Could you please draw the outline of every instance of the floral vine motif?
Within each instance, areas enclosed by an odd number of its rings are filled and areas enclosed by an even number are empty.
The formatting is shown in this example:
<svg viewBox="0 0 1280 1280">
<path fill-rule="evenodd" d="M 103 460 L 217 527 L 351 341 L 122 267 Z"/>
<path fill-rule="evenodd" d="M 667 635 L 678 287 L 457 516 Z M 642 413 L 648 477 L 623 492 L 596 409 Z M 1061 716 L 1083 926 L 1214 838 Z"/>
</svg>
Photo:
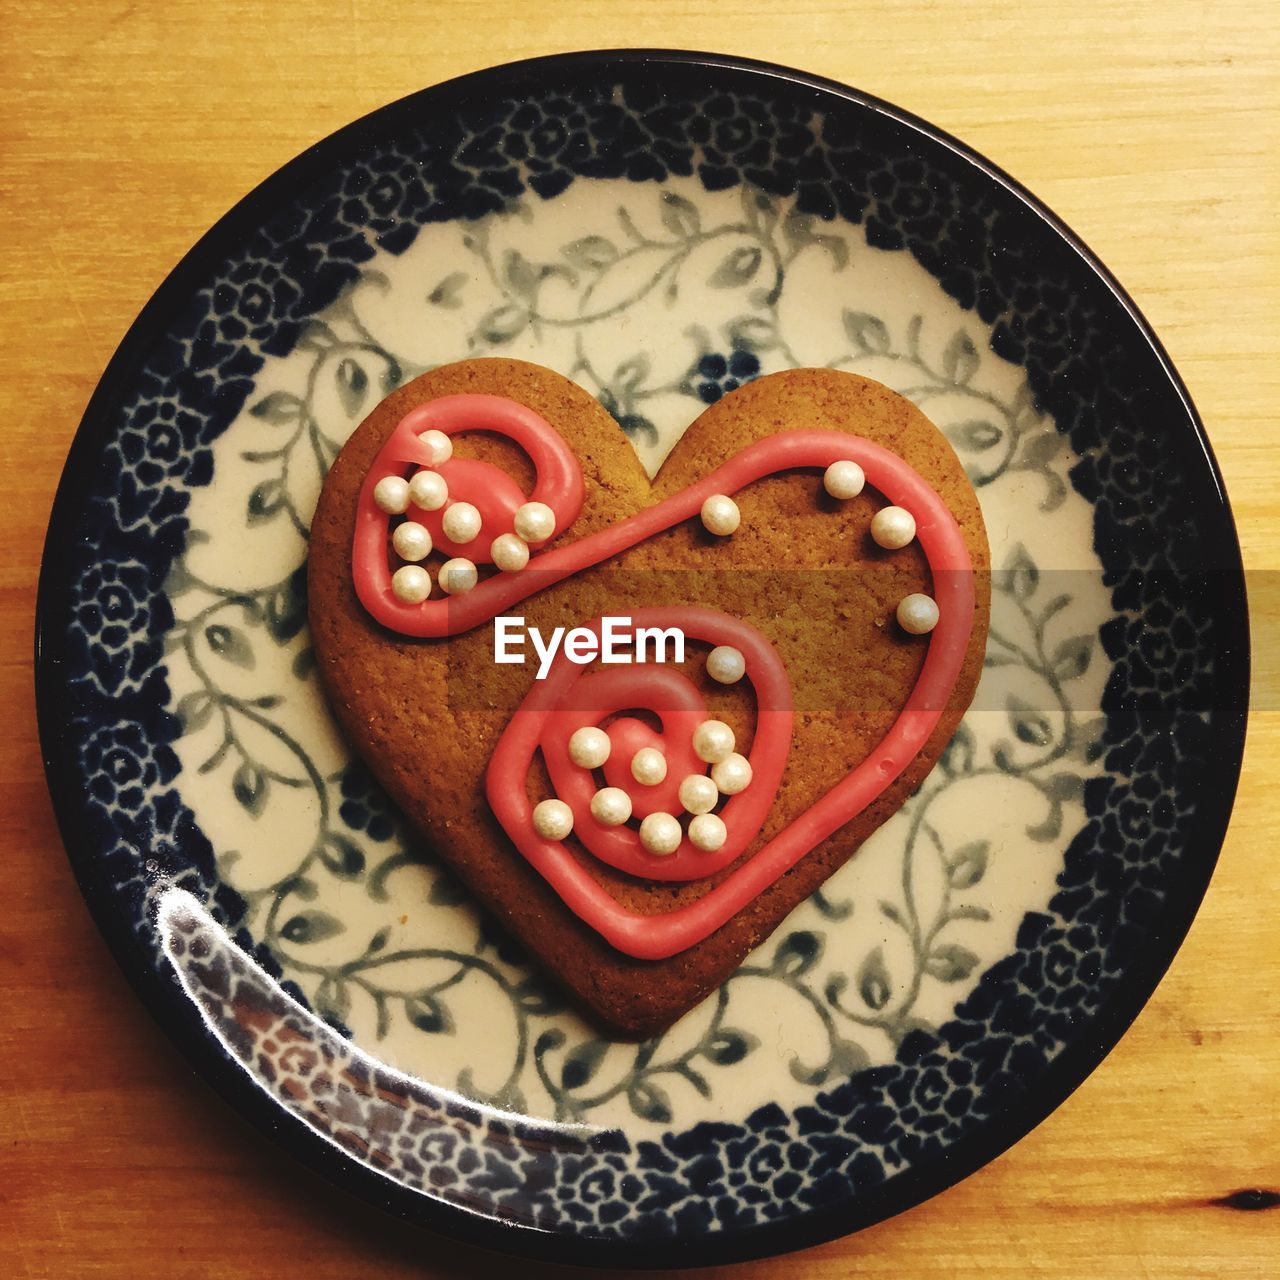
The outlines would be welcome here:
<svg viewBox="0 0 1280 1280">
<path fill-rule="evenodd" d="M 333 322 L 343 321 L 356 335 L 351 339 L 340 338 L 333 325 L 317 318 L 309 321 L 294 349 L 314 354 L 301 391 L 273 391 L 251 402 L 248 411 L 255 419 L 288 434 L 272 447 L 243 451 L 241 457 L 247 462 L 268 465 L 269 474 L 254 487 L 247 501 L 246 518 L 250 526 L 284 515 L 303 539 L 309 536 L 309 512 L 300 511 L 290 483 L 299 464 L 299 453 L 306 453 L 319 476 L 325 476 L 344 442 L 324 429 L 316 403 L 322 396 L 335 394 L 346 423 L 355 423 L 398 384 L 424 370 L 407 366 L 376 341 L 356 313 L 348 293 L 330 314 Z M 369 365 L 381 370 L 371 377 Z"/>
<path fill-rule="evenodd" d="M 181 561 L 169 584 L 175 594 L 195 590 L 211 595 L 212 601 L 175 626 L 166 639 L 171 655 L 180 654 L 200 686 L 180 699 L 176 710 L 188 735 L 216 726 L 216 746 L 198 766 L 198 773 L 209 774 L 225 762 L 234 761 L 229 783 L 232 797 L 247 814 L 257 819 L 265 810 L 273 787 L 311 790 L 318 806 L 316 833 L 301 861 L 269 884 L 243 893 L 252 916 L 264 903 L 268 908 L 259 928 L 259 939 L 274 950 L 281 942 L 315 942 L 334 935 L 342 926 L 324 911 L 304 911 L 280 922 L 286 905 L 293 896 L 308 902 L 317 896 L 309 875 L 317 864 L 341 880 L 358 880 L 367 868 L 364 851 L 333 823 L 329 780 L 322 777 L 308 749 L 268 714 L 284 700 L 278 693 L 247 697 L 224 686 L 213 672 L 210 655 L 240 669 L 251 670 L 258 659 L 249 635 L 264 630 L 278 646 L 297 638 L 305 623 L 305 572 L 301 568 L 276 585 L 254 593 L 232 591 L 200 579 Z M 270 764 L 251 739 L 264 735 L 279 747 L 293 769 Z M 310 648 L 299 649 L 292 664 L 294 678 L 305 681 L 311 670 Z M 240 854 L 231 851 L 220 859 L 223 874 L 231 871 Z"/>
<path fill-rule="evenodd" d="M 870 357 L 900 363 L 920 379 L 900 391 L 927 412 L 930 402 L 943 394 L 960 394 L 973 401 L 974 415 L 946 428 L 951 445 L 970 460 L 966 468 L 975 487 L 982 487 L 1013 471 L 1033 472 L 1044 481 L 1047 490 L 1040 509 L 1047 513 L 1060 506 L 1068 494 L 1065 480 L 1046 466 L 1063 449 L 1064 441 L 1051 422 L 1046 423 L 1035 408 L 1029 388 L 1024 382 L 1008 402 L 992 392 L 973 387 L 972 379 L 980 364 L 979 352 L 965 329 L 955 331 L 935 366 L 922 354 L 920 336 L 924 317 L 915 314 L 907 326 L 905 347 L 894 350 L 887 327 L 879 317 L 846 309 L 842 320 L 854 349 L 850 355 L 832 362 L 831 367 L 855 369 Z"/>
<path fill-rule="evenodd" d="M 743 964 L 714 995 L 710 1023 L 693 1045 L 680 1049 L 665 1049 L 673 1035 L 669 1032 L 643 1042 L 611 1083 L 589 1090 L 612 1044 L 598 1037 L 580 1041 L 561 1057 L 554 1070 L 549 1056 L 566 1045 L 567 1035 L 557 1027 L 543 1032 L 534 1046 L 535 1066 L 543 1087 L 553 1100 L 556 1120 L 580 1121 L 614 1098 L 624 1097 L 632 1113 L 642 1119 L 665 1124 L 675 1117 L 672 1098 L 661 1082 L 662 1078 L 685 1080 L 704 1099 L 714 1093 L 705 1068 L 732 1066 L 749 1056 L 762 1043 L 757 1035 L 730 1023 L 727 1016 L 735 991 L 759 978 L 776 983 L 795 995 L 820 1020 L 828 1047 L 822 1062 L 810 1064 L 797 1057 L 791 1062 L 791 1074 L 798 1082 L 817 1087 L 871 1064 L 866 1049 L 844 1037 L 819 995 L 805 979 L 822 957 L 825 939 L 816 932 L 800 930 L 786 934 L 778 943 L 768 965 Z"/>
<path fill-rule="evenodd" d="M 297 788 L 310 782 L 323 802 L 323 784 L 304 748 L 266 714 L 282 702 L 277 693 L 246 698 L 223 688 L 209 667 L 208 654 L 240 668 L 253 669 L 257 659 L 244 627 L 264 629 L 277 644 L 285 644 L 300 633 L 306 620 L 305 571 L 300 569 L 272 587 L 250 593 L 230 590 L 200 579 L 181 561 L 168 582 L 170 593 L 181 594 L 196 588 L 214 598 L 191 617 L 178 621 L 165 639 L 170 654 L 179 650 L 201 687 L 181 698 L 176 709 L 186 733 L 194 733 L 216 719 L 221 731 L 217 746 L 198 768 L 201 773 L 209 773 L 231 755 L 238 761 L 232 780 L 232 795 L 246 811 L 255 816 L 263 811 L 271 784 Z M 251 724 L 279 741 L 300 768 L 298 775 L 265 765 L 245 743 L 244 726 Z M 294 675 L 303 679 L 309 669 L 309 650 L 303 650 L 294 661 Z"/>
<path fill-rule="evenodd" d="M 1051 623 L 1062 615 L 1072 599 L 1066 592 L 1041 601 L 1041 573 L 1022 547 L 1017 547 L 1003 571 L 993 575 L 993 589 L 1015 607 L 1003 615 L 1020 627 L 1018 637 L 991 628 L 987 667 L 1018 665 L 1050 695 L 1037 703 L 1053 708 L 1046 712 L 1011 690 L 1005 694 L 1005 711 L 1014 742 L 1004 738 L 993 745 L 989 763 L 978 763 L 974 733 L 962 724 L 910 808 L 910 823 L 902 868 L 900 901 L 880 900 L 877 911 L 907 940 L 909 958 L 905 973 L 892 974 L 881 946 L 869 952 L 855 976 L 858 1003 L 846 1002 L 851 976 L 840 972 L 829 978 L 824 995 L 834 1009 L 852 1022 L 885 1030 L 897 1044 L 910 1030 L 935 1028 L 912 1015 L 925 976 L 947 984 L 968 978 L 979 961 L 974 951 L 945 935 L 956 922 L 990 920 L 989 910 L 962 896 L 981 882 L 988 870 L 992 842 L 979 838 L 950 849 L 929 817 L 959 785 L 994 776 L 1029 787 L 1042 801 L 1043 817 L 1025 828 L 1026 838 L 1041 843 L 1056 839 L 1062 832 L 1065 804 L 1081 798 L 1085 778 L 1070 765 L 1091 767 L 1099 757 L 1103 720 L 1080 723 L 1066 686 L 1089 670 L 1096 641 L 1092 635 L 1070 635 L 1049 642 Z M 924 858 L 935 862 L 932 903 L 922 902 L 916 866 Z"/>
<path fill-rule="evenodd" d="M 679 294 L 682 270 L 696 251 L 750 231 L 747 222 L 732 221 L 705 229 L 698 206 L 673 191 L 659 194 L 662 236 L 644 233 L 626 207 L 616 209 L 619 234 L 613 238 L 596 233 L 564 244 L 556 260 L 534 264 L 515 247 L 498 254 L 492 249 L 489 223 L 481 223 L 463 242 L 481 261 L 484 276 L 505 300 L 481 317 L 468 340 L 475 353 L 510 343 L 528 331 L 538 340 L 548 328 L 580 330 L 611 322 L 655 292 L 671 303 Z M 650 357 L 642 352 L 623 359 L 609 374 L 597 368 L 580 335 L 575 338 L 573 363 L 566 373 L 588 386 L 629 436 L 654 444 L 659 430 L 644 410 L 645 401 L 669 394 L 695 396 L 708 404 L 760 373 L 760 360 L 746 343 L 736 343 L 728 354 L 716 351 L 705 328 L 692 324 L 684 332 L 697 343 L 697 354 L 682 377 L 654 382 Z M 783 267 L 771 245 L 742 246 L 731 247 L 704 283 L 711 289 L 743 288 L 756 278 L 769 254 L 772 279 L 769 295 L 776 298 Z M 575 292 L 572 306 L 557 308 L 543 302 L 546 285 L 565 283 Z M 431 302 L 444 289 L 451 303 L 467 278 L 461 273 L 451 273 L 432 291 Z"/>
<path fill-rule="evenodd" d="M 710 402 L 761 373 L 765 356 L 773 368 L 797 368 L 808 363 L 785 338 L 778 308 L 788 272 L 800 253 L 816 248 L 827 255 L 833 274 L 850 267 L 850 243 L 811 216 L 747 185 L 741 188 L 741 216 L 708 227 L 697 205 L 672 191 L 659 194 L 661 235 L 645 233 L 625 206 L 616 208 L 617 235 L 589 235 L 564 244 L 555 260 L 532 262 L 517 248 L 494 249 L 491 222 L 481 222 L 462 242 L 479 259 L 478 275 L 504 299 L 481 316 L 468 336 L 474 354 L 505 346 L 528 334 L 540 342 L 548 329 L 575 329 L 574 362 L 567 374 L 587 385 L 630 436 L 653 445 L 659 433 L 644 404 L 674 393 Z M 862 371 L 870 364 L 896 364 L 907 383 L 898 389 L 924 408 L 943 394 L 969 400 L 972 412 L 946 428 L 953 445 L 967 458 L 971 480 L 981 488 L 1011 471 L 1035 472 L 1047 487 L 1041 510 L 1052 511 L 1066 499 L 1066 481 L 1046 465 L 1063 449 L 1062 436 L 1036 409 L 1025 382 L 1007 399 L 974 383 L 983 358 L 968 331 L 958 327 L 935 362 L 923 353 L 921 313 L 910 318 L 901 347 L 895 347 L 889 326 L 878 316 L 846 307 L 841 318 L 848 348 L 827 361 L 827 367 Z M 686 372 L 676 379 L 654 380 L 649 355 L 632 354 L 607 373 L 589 355 L 581 332 L 614 320 L 655 293 L 673 303 L 679 294 L 682 272 L 696 253 L 724 241 L 724 254 L 696 285 L 712 290 L 744 291 L 748 309 L 723 326 L 729 349 L 724 352 L 704 325 L 692 324 L 684 331 L 697 350 Z M 453 270 L 431 291 L 428 302 L 456 308 L 470 275 Z M 573 301 L 546 302 L 548 287 L 568 286 Z M 517 216 L 529 216 L 525 205 L 516 205 Z"/>
<path fill-rule="evenodd" d="M 468 918 L 467 895 L 411 840 L 362 766 L 322 769 L 305 735 L 286 727 L 279 685 L 247 693 L 231 676 L 277 666 L 302 687 L 314 678 L 305 629 L 306 482 L 322 478 L 354 424 L 386 393 L 427 368 L 362 312 L 360 298 L 391 293 L 391 279 L 374 269 L 301 333 L 287 377 L 249 400 L 248 414 L 272 440 L 239 456 L 258 469 L 243 514 L 248 528 L 276 521 L 302 540 L 297 567 L 272 585 L 251 592 L 228 588 L 195 573 L 190 564 L 206 533 L 196 531 L 168 586 L 179 617 L 168 636 L 169 659 L 189 671 L 194 686 L 177 703 L 187 736 L 209 746 L 195 768 L 225 779 L 234 807 L 257 820 L 281 793 L 314 795 L 313 829 L 300 854 L 266 883 L 243 889 L 250 930 L 332 1026 L 385 1040 L 396 1025 L 444 1038 L 463 1026 L 475 981 L 510 1011 L 513 1033 L 496 1082 L 480 1088 L 469 1066 L 458 1070 L 457 1088 L 483 1101 L 520 1110 L 534 1091 L 547 1097 L 558 1119 L 583 1120 L 619 1106 L 656 1125 L 677 1119 L 686 1092 L 711 1097 L 717 1074 L 758 1054 L 763 1039 L 751 1029 L 752 986 L 761 983 L 800 1009 L 816 1029 L 809 1049 L 789 1063 L 794 1081 L 817 1089 L 891 1053 L 911 1030 L 933 1026 L 920 1007 L 927 991 L 961 986 L 985 962 L 970 932 L 991 916 L 980 897 L 994 854 L 986 838 L 951 843 L 943 813 L 952 796 L 994 777 L 1019 785 L 1040 807 L 1025 836 L 1040 844 L 1055 841 L 1095 759 L 1100 722 L 1079 724 L 1067 688 L 1091 668 L 1095 638 L 1060 634 L 1072 597 L 1051 592 L 1029 553 L 1018 549 L 993 584 L 1001 604 L 986 663 L 1016 676 L 1005 699 L 1008 735 L 986 745 L 964 725 L 902 815 L 906 831 L 897 891 L 866 901 L 819 891 L 809 901 L 810 919 L 735 973 L 704 1009 L 694 1035 L 678 1027 L 639 1046 L 617 1046 L 583 1031 L 492 922 L 477 916 L 445 946 L 399 946 L 388 923 L 373 929 L 355 954 L 329 958 L 355 926 L 325 905 L 328 879 L 359 887 L 372 903 L 393 902 L 389 878 L 407 867 L 427 868 L 427 905 Z M 529 355 L 559 334 L 552 362 L 591 390 L 637 444 L 650 445 L 705 405 L 764 372 L 803 364 L 779 312 L 789 272 L 802 253 L 824 255 L 834 273 L 850 267 L 850 240 L 773 198 L 744 187 L 736 214 L 719 219 L 673 191 L 658 192 L 648 223 L 618 207 L 615 230 L 570 239 L 543 263 L 500 241 L 502 224 L 535 216 L 526 204 L 468 225 L 462 240 L 475 269 L 453 268 L 421 294 L 432 314 L 456 315 L 474 355 L 516 346 Z M 875 375 L 894 369 L 899 389 L 923 406 L 947 396 L 951 437 L 979 487 L 1017 470 L 1033 473 L 1044 486 L 1043 511 L 1065 501 L 1057 430 L 1037 412 L 1025 385 L 1003 398 L 978 378 L 984 357 L 963 327 L 930 354 L 919 313 L 900 326 L 901 341 L 883 317 L 845 308 L 836 326 L 843 348 L 826 363 Z M 725 300 L 729 319 L 683 329 L 684 353 L 664 368 L 647 350 L 603 354 L 591 336 L 648 299 L 674 299 L 695 286 Z M 887 939 L 850 962 L 825 926 L 853 918 Z M 219 870 L 234 885 L 239 854 L 222 850 Z"/>
</svg>

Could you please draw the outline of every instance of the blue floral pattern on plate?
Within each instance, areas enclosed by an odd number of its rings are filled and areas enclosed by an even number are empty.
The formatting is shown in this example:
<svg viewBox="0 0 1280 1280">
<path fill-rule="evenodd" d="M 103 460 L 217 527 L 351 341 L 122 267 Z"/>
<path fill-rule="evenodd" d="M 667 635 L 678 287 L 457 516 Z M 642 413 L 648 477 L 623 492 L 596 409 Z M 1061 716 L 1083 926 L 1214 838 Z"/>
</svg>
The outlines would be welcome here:
<svg viewBox="0 0 1280 1280">
<path fill-rule="evenodd" d="M 1239 757 L 1241 602 L 1232 534 L 1179 387 L 1123 301 L 1047 219 L 977 163 L 903 117 L 813 84 L 726 65 L 587 58 L 558 61 L 549 80 L 519 68 L 408 99 L 300 161 L 224 224 L 178 271 L 102 383 L 63 484 L 42 582 L 41 722 L 73 859 L 116 949 L 211 1075 L 307 1154 L 342 1148 L 341 1177 L 361 1188 L 371 1175 L 403 1211 L 492 1241 L 448 1204 L 554 1233 L 517 1247 L 586 1259 L 668 1259 L 662 1240 L 711 1232 L 703 1256 L 721 1259 L 826 1235 L 909 1204 L 1017 1135 L 1079 1078 L 1145 997 L 1203 888 L 1226 810 L 1195 783 L 1217 768 L 1228 801 Z M 761 372 L 803 362 L 857 368 L 912 393 L 950 433 L 981 492 L 1016 491 L 1025 535 L 1006 545 L 988 677 L 1029 676 L 1038 696 L 1001 684 L 995 731 L 972 718 L 882 846 L 901 855 L 900 893 L 843 893 L 840 877 L 800 910 L 708 1007 L 687 1044 L 620 1049 L 588 1036 L 408 842 L 337 746 L 289 729 L 309 703 L 301 576 L 309 503 L 346 430 L 381 393 L 426 364 L 494 348 L 545 359 L 596 392 L 653 468 L 699 407 Z M 468 1066 L 397 1072 L 369 1055 L 405 1057 L 404 1043 L 458 1043 L 459 986 L 478 973 L 514 1013 L 513 1066 L 484 1081 Z M 1043 881 L 1007 895 L 1022 877 L 991 871 L 994 841 L 930 814 L 986 776 L 1035 798 L 1026 838 L 1054 851 Z M 787 1095 L 756 1103 L 738 1085 L 764 1057 L 761 1034 L 733 1011 L 732 984 L 755 982 L 815 1012 L 817 1053 L 795 1053 Z M 417 877 L 439 918 L 467 922 L 468 944 L 405 958 L 391 919 L 359 932 L 334 902 L 393 909 L 404 877 Z M 290 803 L 315 826 L 298 863 L 264 871 L 227 832 L 238 823 L 287 822 Z M 688 277 L 697 315 L 663 341 L 626 346 L 603 320 L 678 301 Z M 421 279 L 414 256 L 443 267 L 417 295 L 444 338 L 429 351 L 404 349 L 397 287 Z M 1057 592 L 1034 538 L 1083 513 L 1074 591 Z M 831 961 L 840 919 L 851 916 L 884 940 Z M 446 966 L 395 988 L 370 978 L 405 960 Z M 573 191 L 590 209 L 569 238 L 545 241 Z M 1102 715 L 1084 719 L 1068 686 L 1090 686 Z M 275 554 L 280 573 L 247 583 L 225 567 L 265 569 Z M 850 270 L 849 288 L 787 288 Z M 439 249 L 453 235 L 484 270 Z M 1013 911 L 1004 945 L 987 926 Z M 268 559 L 243 553 L 269 534 Z"/>
</svg>

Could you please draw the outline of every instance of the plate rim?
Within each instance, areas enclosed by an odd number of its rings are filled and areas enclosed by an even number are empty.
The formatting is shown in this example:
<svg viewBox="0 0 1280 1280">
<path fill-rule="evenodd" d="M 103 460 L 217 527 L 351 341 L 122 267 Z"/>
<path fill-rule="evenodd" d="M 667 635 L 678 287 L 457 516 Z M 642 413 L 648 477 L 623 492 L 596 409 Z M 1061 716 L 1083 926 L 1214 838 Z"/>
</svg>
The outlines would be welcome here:
<svg viewBox="0 0 1280 1280">
<path fill-rule="evenodd" d="M 95 386 L 73 437 L 55 494 L 43 548 L 35 614 L 34 674 L 41 755 L 63 845 L 91 917 L 124 975 L 172 1043 L 233 1110 L 314 1172 L 364 1200 L 403 1218 L 470 1244 L 542 1260 L 611 1267 L 677 1268 L 754 1259 L 829 1241 L 921 1204 L 989 1163 L 1052 1114 L 1107 1056 L 1150 998 L 1185 937 L 1207 890 L 1225 838 L 1240 774 L 1247 720 L 1250 661 L 1247 596 L 1238 536 L 1222 477 L 1200 415 L 1158 337 L 1128 293 L 1075 232 L 1016 180 L 967 145 L 916 115 L 834 80 L 766 61 L 699 51 L 640 48 L 563 52 L 484 68 L 428 86 L 374 109 L 304 149 L 269 175 L 214 222 L 155 289 L 125 333 Z M 1067 1045 L 1017 1103 L 949 1147 L 945 1160 L 910 1167 L 848 1201 L 747 1228 L 730 1228 L 695 1241 L 615 1239 L 549 1231 L 476 1213 L 397 1184 L 341 1152 L 266 1094 L 208 1031 L 177 984 L 141 955 L 133 928 L 122 918 L 102 885 L 86 817 L 77 805 L 75 754 L 62 730 L 71 696 L 59 679 L 55 638 L 70 549 L 56 537 L 90 474 L 122 387 L 157 330 L 189 293 L 192 279 L 245 223 L 257 225 L 283 194 L 304 185 L 375 128 L 384 132 L 425 102 L 483 93 L 512 98 L 561 68 L 600 74 L 635 63 L 745 73 L 818 93 L 884 115 L 938 143 L 1002 187 L 1052 230 L 1121 305 L 1181 403 L 1219 501 L 1202 519 L 1216 519 L 1219 588 L 1239 605 L 1224 620 L 1216 684 L 1233 702 L 1215 709 L 1219 744 L 1227 749 L 1214 758 L 1210 803 L 1197 811 L 1185 845 L 1195 856 L 1194 872 L 1165 903 L 1149 944 L 1090 1022 L 1090 1035 Z"/>
</svg>

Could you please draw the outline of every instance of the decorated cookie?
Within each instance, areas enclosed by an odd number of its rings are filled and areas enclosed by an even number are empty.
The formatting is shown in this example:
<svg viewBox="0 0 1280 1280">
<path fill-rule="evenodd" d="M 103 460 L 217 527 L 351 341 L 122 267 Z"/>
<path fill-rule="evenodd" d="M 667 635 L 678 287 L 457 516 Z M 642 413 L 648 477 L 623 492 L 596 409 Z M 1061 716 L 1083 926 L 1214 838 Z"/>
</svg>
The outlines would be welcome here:
<svg viewBox="0 0 1280 1280">
<path fill-rule="evenodd" d="M 929 772 L 970 702 L 982 667 L 988 620 L 988 548 L 976 498 L 947 442 L 914 405 L 881 385 L 837 370 L 797 370 L 761 378 L 726 396 L 691 425 L 652 483 L 612 418 L 585 392 L 556 373 L 518 361 L 477 359 L 431 371 L 388 397 L 350 438 L 326 480 L 310 537 L 309 610 L 319 668 L 340 724 L 392 797 L 475 894 L 601 1025 L 625 1035 L 651 1035 L 699 1002 L 885 821 Z"/>
</svg>

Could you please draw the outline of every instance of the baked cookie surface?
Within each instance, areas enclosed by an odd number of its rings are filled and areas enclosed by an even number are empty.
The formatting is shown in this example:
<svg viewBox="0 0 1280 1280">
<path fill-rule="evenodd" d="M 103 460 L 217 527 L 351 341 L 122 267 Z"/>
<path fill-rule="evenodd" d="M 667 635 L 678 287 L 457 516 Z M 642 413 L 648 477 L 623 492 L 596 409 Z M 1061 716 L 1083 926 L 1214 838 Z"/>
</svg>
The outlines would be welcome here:
<svg viewBox="0 0 1280 1280">
<path fill-rule="evenodd" d="M 681 438 L 652 484 L 614 420 L 585 391 L 548 370 L 513 360 L 479 360 L 438 368 L 391 394 L 360 426 L 330 469 L 311 529 L 308 608 L 319 669 L 338 722 L 391 796 L 472 891 L 598 1022 L 623 1035 L 646 1035 L 663 1028 L 715 989 L 791 910 L 825 881 L 922 781 L 959 723 L 980 677 L 987 633 L 989 555 L 977 499 L 947 441 L 911 403 L 876 382 L 830 370 L 796 370 L 755 380 L 706 410 Z M 545 637 L 608 617 L 687 607 L 741 621 L 768 643 L 785 673 L 792 708 L 776 792 L 740 854 L 697 879 L 649 878 L 601 860 L 574 834 L 557 843 L 565 873 L 629 917 L 663 919 L 698 909 L 874 754 L 903 715 L 935 640 L 905 633 L 895 614 L 904 597 L 937 593 L 939 584 L 919 540 L 894 550 L 878 546 L 868 530 L 887 499 L 870 484 L 853 498 L 830 497 L 820 467 L 801 466 L 763 475 L 732 495 L 741 521 L 729 536 L 711 533 L 694 512 L 561 579 L 539 568 L 541 560 L 685 495 L 743 450 L 771 451 L 790 432 L 841 433 L 885 448 L 932 489 L 953 516 L 972 571 L 973 618 L 948 695 L 922 744 L 861 809 L 782 870 L 705 936 L 656 959 L 629 953 L 605 937 L 527 855 L 496 812 L 490 762 L 529 698 L 538 696 L 537 663 L 496 664 L 492 617 L 448 636 L 407 636 L 375 620 L 357 593 L 352 554 L 366 482 L 404 415 L 424 404 L 457 396 L 502 396 L 530 409 L 555 431 L 581 469 L 581 510 L 535 551 L 525 574 L 534 593 L 503 610 Z M 758 692 L 748 679 L 725 685 L 707 673 L 710 643 L 692 638 L 682 663 L 666 664 L 696 689 L 707 717 L 732 728 L 736 752 L 756 759 L 761 715 Z M 499 435 L 481 430 L 457 433 L 451 463 L 486 463 L 500 469 L 524 495 L 532 492 L 536 471 L 527 453 Z M 542 752 L 533 751 L 522 779 L 524 796 L 497 795 L 497 808 L 525 812 L 557 793 Z M 661 750 L 661 724 L 646 707 L 625 706 L 610 714 L 649 728 Z M 637 803 L 631 830 L 643 806 L 644 787 L 625 783 Z M 449 497 L 466 500 L 464 464 Z M 476 538 L 486 549 L 497 528 Z M 434 580 L 443 556 L 427 563 Z"/>
</svg>

